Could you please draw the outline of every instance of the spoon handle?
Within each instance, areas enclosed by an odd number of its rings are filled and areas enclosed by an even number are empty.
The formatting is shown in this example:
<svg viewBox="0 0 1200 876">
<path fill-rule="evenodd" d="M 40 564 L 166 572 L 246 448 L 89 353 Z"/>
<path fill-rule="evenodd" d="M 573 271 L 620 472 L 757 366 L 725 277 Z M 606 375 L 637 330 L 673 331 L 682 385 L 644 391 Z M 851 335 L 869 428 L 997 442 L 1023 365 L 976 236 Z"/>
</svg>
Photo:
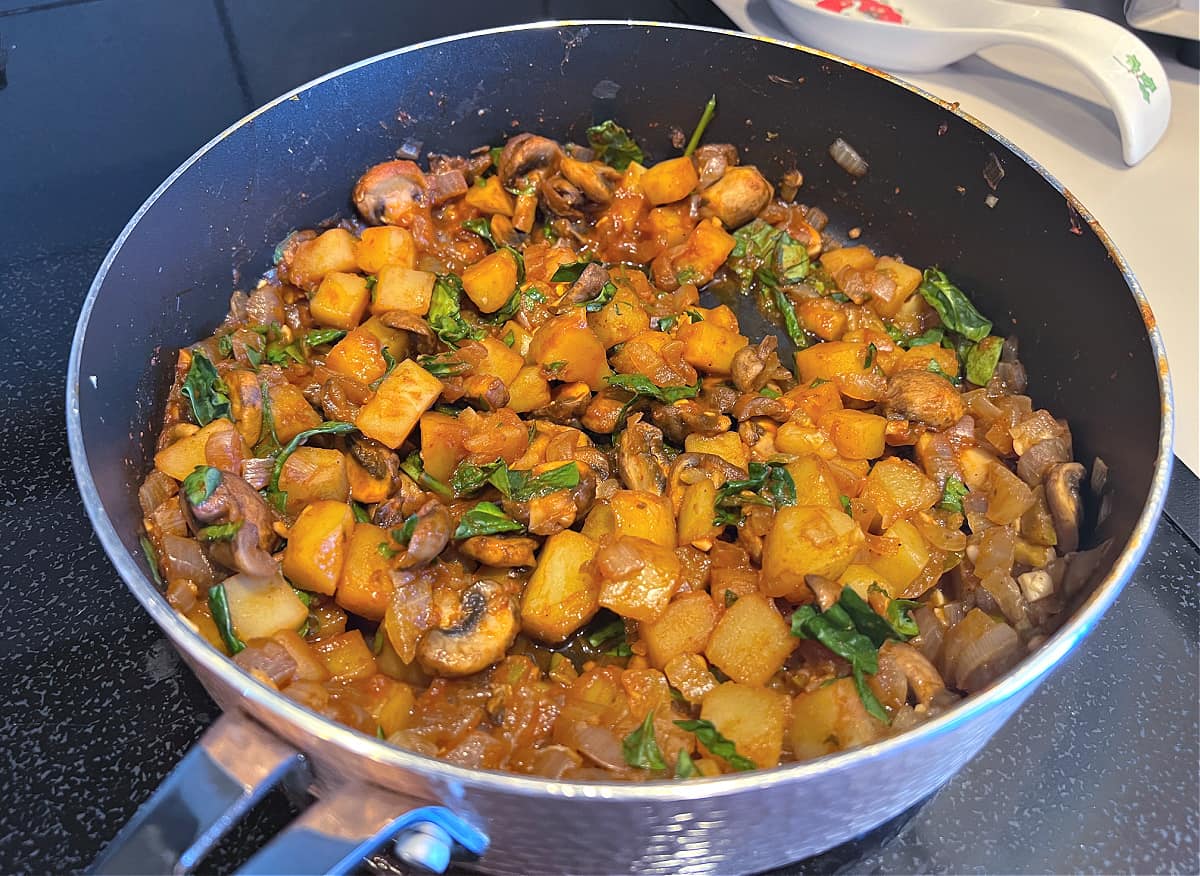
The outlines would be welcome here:
<svg viewBox="0 0 1200 876">
<path fill-rule="evenodd" d="M 1121 135 L 1124 161 L 1131 166 L 1137 164 L 1151 151 L 1165 133 L 1171 113 L 1171 93 L 1165 70 L 1151 49 L 1126 29 L 1102 17 L 1080 11 L 1036 6 L 1029 15 L 1007 24 L 1005 31 L 1011 40 L 1054 52 L 1081 69 L 1102 93 L 1114 112 Z"/>
</svg>

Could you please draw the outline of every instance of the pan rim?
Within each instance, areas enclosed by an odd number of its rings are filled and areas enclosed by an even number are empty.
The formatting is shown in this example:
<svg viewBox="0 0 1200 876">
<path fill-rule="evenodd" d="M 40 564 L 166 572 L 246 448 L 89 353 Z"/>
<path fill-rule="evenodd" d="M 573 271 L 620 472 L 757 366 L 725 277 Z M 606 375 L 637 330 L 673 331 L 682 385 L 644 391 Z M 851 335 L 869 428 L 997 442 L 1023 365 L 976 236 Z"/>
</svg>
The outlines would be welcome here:
<svg viewBox="0 0 1200 876">
<path fill-rule="evenodd" d="M 349 754 L 455 786 L 494 790 L 520 795 L 595 798 L 616 802 L 684 801 L 730 795 L 853 768 L 929 742 L 1031 690 L 1072 651 L 1093 628 L 1130 579 L 1147 550 L 1165 502 L 1173 461 L 1173 397 L 1164 343 L 1144 293 L 1124 257 L 1091 213 L 1044 167 L 1014 143 L 957 106 L 895 76 L 804 45 L 721 28 L 640 20 L 573 19 L 536 22 L 479 30 L 430 40 L 382 53 L 339 68 L 295 88 L 242 117 L 197 150 L 156 188 L 121 231 L 103 260 L 83 302 L 69 356 L 66 389 L 68 444 L 78 488 L 98 539 L 126 585 L 155 622 L 190 659 L 258 707 L 269 710 L 310 737 L 320 738 Z M 1068 201 L 1101 241 L 1121 273 L 1139 309 L 1157 365 L 1162 412 L 1157 456 L 1146 502 L 1126 544 L 1103 579 L 1066 622 L 1036 652 L 1029 654 L 991 686 L 966 698 L 941 715 L 899 734 L 861 748 L 768 769 L 684 782 L 666 780 L 641 783 L 552 780 L 498 771 L 470 769 L 388 745 L 315 713 L 252 678 L 206 642 L 164 599 L 127 549 L 104 508 L 87 459 L 79 411 L 81 354 L 91 314 L 112 265 L 140 220 L 177 179 L 225 139 L 261 115 L 319 85 L 382 60 L 439 45 L 504 33 L 564 27 L 643 27 L 700 32 L 761 42 L 821 57 L 877 77 L 933 102 L 984 132 L 1030 166 Z"/>
</svg>

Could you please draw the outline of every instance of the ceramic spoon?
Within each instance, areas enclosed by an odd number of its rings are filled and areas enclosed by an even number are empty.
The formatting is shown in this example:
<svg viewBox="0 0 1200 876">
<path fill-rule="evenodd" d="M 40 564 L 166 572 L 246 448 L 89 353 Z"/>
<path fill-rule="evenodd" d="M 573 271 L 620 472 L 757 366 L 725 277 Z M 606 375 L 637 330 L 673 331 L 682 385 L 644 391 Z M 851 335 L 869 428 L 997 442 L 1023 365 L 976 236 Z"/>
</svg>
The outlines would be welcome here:
<svg viewBox="0 0 1200 876">
<path fill-rule="evenodd" d="M 903 5 L 895 8 L 878 0 L 767 0 L 790 32 L 809 44 L 888 71 L 929 73 L 988 47 L 1003 44 L 1022 44 L 1054 52 L 1081 69 L 1102 93 L 1118 120 L 1125 163 L 1133 166 L 1142 160 L 1161 139 L 1170 118 L 1171 97 L 1165 71 L 1152 51 L 1142 41 L 1122 27 L 1096 15 L 1074 10 L 1025 5 L 1005 0 L 903 0 Z"/>
</svg>

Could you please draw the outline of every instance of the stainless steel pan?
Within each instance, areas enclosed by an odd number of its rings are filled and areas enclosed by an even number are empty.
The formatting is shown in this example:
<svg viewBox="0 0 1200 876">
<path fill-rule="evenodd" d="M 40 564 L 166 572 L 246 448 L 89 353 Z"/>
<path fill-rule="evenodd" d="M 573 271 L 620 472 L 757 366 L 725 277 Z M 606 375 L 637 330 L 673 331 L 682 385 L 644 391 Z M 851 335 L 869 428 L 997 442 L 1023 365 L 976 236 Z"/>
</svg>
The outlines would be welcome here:
<svg viewBox="0 0 1200 876">
<path fill-rule="evenodd" d="M 454 849 L 491 873 L 757 871 L 820 852 L 877 826 L 941 786 L 975 753 L 1092 628 L 1134 571 L 1162 507 L 1171 461 L 1171 398 L 1163 347 L 1145 299 L 1117 250 L 1083 207 L 1021 151 L 962 112 L 890 77 L 811 51 L 734 33 L 658 24 L 589 22 L 535 25 L 440 40 L 373 58 L 308 84 L 247 117 L 198 151 L 149 198 L 116 241 L 85 300 L 71 354 L 67 393 L 70 448 L 81 493 L 100 540 L 126 583 L 194 670 L 225 713 L 96 864 L 101 872 L 187 870 L 265 789 L 286 778 L 311 786 L 319 800 L 246 866 L 249 873 L 342 871 L 394 838 L 402 858 L 437 869 Z M 1019 334 L 1034 401 L 1071 420 L 1079 459 L 1103 458 L 1112 469 L 1113 511 L 1092 539 L 1114 538 L 1121 553 L 1058 634 L 997 683 L 909 733 L 859 750 L 766 771 L 684 783 L 614 784 L 557 782 L 460 768 L 394 748 L 321 718 L 250 678 L 196 635 L 151 584 L 137 548 L 137 484 L 145 471 L 174 349 L 211 331 L 225 313 L 229 292 L 267 267 L 271 249 L 288 231 L 348 212 L 347 194 L 359 174 L 411 136 L 448 153 L 497 140 L 520 127 L 578 139 L 593 121 L 613 116 L 632 129 L 655 158 L 672 154 L 671 127 L 688 128 L 711 92 L 721 108 L 708 137 L 736 143 L 771 176 L 797 165 L 805 172 L 805 197 L 829 210 L 836 230 L 860 226 L 873 245 L 949 270 L 1003 330 Z M 870 174 L 856 182 L 829 161 L 826 147 L 841 135 L 871 162 Z M 1005 170 L 993 191 L 982 170 L 994 160 Z"/>
</svg>

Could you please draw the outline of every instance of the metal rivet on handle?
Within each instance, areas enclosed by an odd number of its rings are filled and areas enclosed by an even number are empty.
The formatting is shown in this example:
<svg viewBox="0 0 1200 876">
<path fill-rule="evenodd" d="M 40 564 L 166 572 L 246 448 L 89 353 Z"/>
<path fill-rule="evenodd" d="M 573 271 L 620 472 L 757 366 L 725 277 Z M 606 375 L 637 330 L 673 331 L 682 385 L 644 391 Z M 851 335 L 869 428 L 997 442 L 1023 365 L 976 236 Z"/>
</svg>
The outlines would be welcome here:
<svg viewBox="0 0 1200 876">
<path fill-rule="evenodd" d="M 423 821 L 410 826 L 397 837 L 394 843 L 394 851 L 397 857 L 406 864 L 434 873 L 444 873 L 449 865 L 455 841 L 443 828 L 431 822 Z"/>
</svg>

